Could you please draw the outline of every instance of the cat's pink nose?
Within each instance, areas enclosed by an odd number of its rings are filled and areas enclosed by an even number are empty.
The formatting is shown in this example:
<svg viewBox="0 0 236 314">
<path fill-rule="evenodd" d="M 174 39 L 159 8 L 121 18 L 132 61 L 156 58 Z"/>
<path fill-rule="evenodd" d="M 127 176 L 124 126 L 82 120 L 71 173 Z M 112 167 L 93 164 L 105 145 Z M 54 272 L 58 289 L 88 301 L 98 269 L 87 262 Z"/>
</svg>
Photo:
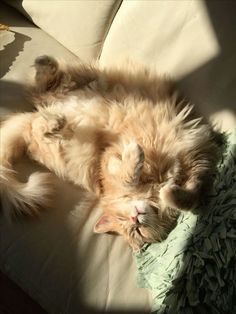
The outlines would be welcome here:
<svg viewBox="0 0 236 314">
<path fill-rule="evenodd" d="M 138 221 L 137 216 L 130 216 L 130 220 L 134 223 L 137 223 L 137 219 Z"/>
</svg>

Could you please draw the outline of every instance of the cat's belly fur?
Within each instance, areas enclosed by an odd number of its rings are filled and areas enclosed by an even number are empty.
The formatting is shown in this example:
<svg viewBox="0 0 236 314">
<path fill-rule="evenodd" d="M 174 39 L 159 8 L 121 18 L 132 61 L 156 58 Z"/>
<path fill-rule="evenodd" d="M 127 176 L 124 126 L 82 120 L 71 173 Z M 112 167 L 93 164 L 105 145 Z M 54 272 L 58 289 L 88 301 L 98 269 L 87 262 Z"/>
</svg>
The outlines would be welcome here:
<svg viewBox="0 0 236 314">
<path fill-rule="evenodd" d="M 37 140 L 38 132 L 32 142 L 36 141 L 40 149 L 35 151 L 29 148 L 34 159 L 42 163 L 58 175 L 86 188 L 93 191 L 97 190 L 99 169 L 102 158 L 106 158 L 106 151 L 112 150 L 113 155 L 121 156 L 125 145 L 133 140 L 143 147 L 146 158 L 146 165 L 151 175 L 154 170 L 160 175 L 168 171 L 167 167 L 171 166 L 171 163 L 164 163 L 170 155 L 172 160 L 177 159 L 180 151 L 191 152 L 198 139 L 202 141 L 203 127 L 194 127 L 186 118 L 190 109 L 187 106 L 184 110 L 177 112 L 174 100 L 170 99 L 164 103 L 153 104 L 153 102 L 129 96 L 120 103 L 116 101 L 110 101 L 90 91 L 78 90 L 59 100 L 39 111 L 45 116 L 65 117 L 66 122 L 64 128 L 59 131 L 60 137 L 51 137 L 50 142 L 42 136 Z M 150 165 L 147 160 L 151 160 Z"/>
</svg>

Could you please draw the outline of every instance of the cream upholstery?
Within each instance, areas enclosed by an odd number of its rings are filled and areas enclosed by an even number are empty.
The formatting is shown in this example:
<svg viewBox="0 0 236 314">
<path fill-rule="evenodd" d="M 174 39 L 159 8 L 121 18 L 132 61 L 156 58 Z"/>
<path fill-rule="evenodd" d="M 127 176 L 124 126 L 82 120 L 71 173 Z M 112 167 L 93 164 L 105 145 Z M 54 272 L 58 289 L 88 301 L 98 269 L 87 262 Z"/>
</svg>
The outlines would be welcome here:
<svg viewBox="0 0 236 314">
<path fill-rule="evenodd" d="M 168 74 L 177 80 L 182 90 L 196 105 L 202 115 L 212 118 L 222 130 L 227 130 L 236 125 L 236 90 L 233 86 L 235 85 L 236 43 L 235 11 L 236 5 L 235 1 L 229 1 L 225 4 L 215 1 L 203 1 L 197 0 L 177 1 L 173 0 L 165 1 L 154 1 L 124 0 L 112 24 L 104 45 L 100 59 L 103 64 L 113 63 L 116 58 L 128 57 L 137 59 L 149 64 L 159 72 Z"/>
<path fill-rule="evenodd" d="M 119 13 L 111 27 L 105 42 L 101 59 L 102 62 L 113 62 L 114 55 L 125 54 L 140 59 L 157 67 L 158 71 L 171 73 L 178 78 L 201 66 L 216 56 L 219 52 L 219 47 L 213 30 L 207 15 L 203 2 L 199 1 L 157 1 L 149 2 L 137 0 L 133 1 L 125 0 L 120 7 Z M 202 49 L 198 49 L 200 43 Z M 133 48 L 136 42 L 136 49 Z"/>
<path fill-rule="evenodd" d="M 189 1 L 118 1 L 114 0 L 92 1 L 44 1 L 37 0 L 7 1 L 9 5 L 0 4 L 0 23 L 9 24 L 13 32 L 1 32 L 0 42 L 1 72 L 0 91 L 0 114 L 32 109 L 23 99 L 22 84 L 33 71 L 32 65 L 36 55 L 49 54 L 68 60 L 75 60 L 77 56 L 84 60 L 89 60 L 100 57 L 102 65 L 113 63 L 118 59 L 127 56 L 149 63 L 160 72 L 167 72 L 176 78 L 180 87 L 196 104 L 200 112 L 209 117 L 214 117 L 221 125 L 222 130 L 227 130 L 236 125 L 235 63 L 236 49 L 234 14 L 236 7 L 234 3 L 228 2 L 227 6 L 219 2 Z M 0 269 L 15 281 L 50 313 L 77 314 L 82 306 L 104 311 L 115 310 L 133 311 L 143 313 L 150 311 L 151 299 L 147 291 L 137 288 L 135 280 L 135 264 L 130 250 L 120 237 L 105 235 L 94 235 L 92 229 L 99 212 L 87 212 L 79 206 L 79 200 L 83 197 L 77 188 L 58 180 L 58 190 L 53 210 L 42 214 L 39 220 L 10 225 L 0 216 Z M 28 160 L 19 166 L 24 177 L 35 168 Z M 18 11 L 8 5 L 17 7 Z"/>
<path fill-rule="evenodd" d="M 87 62 L 99 56 L 103 42 L 112 21 L 122 0 L 105 0 L 99 1 L 95 0 L 85 1 L 62 0 L 58 1 L 54 0 L 44 0 L 42 5 L 42 0 L 23 0 L 19 6 L 19 1 L 8 1 L 8 3 L 14 6 L 26 15 L 30 17 L 35 24 L 54 38 L 76 55 Z"/>
</svg>

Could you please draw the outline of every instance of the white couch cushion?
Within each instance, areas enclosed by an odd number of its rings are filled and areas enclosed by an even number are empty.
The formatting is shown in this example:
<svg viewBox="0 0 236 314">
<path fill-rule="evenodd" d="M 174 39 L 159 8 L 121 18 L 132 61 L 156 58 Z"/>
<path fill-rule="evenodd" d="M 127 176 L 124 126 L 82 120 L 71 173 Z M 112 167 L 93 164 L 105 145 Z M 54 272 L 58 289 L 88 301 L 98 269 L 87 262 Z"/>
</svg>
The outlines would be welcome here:
<svg viewBox="0 0 236 314">
<path fill-rule="evenodd" d="M 63 0 L 58 1 L 54 0 L 33 0 L 16 1 L 6 0 L 6 2 L 15 7 L 31 19 L 38 26 L 83 60 L 89 61 L 99 56 L 103 42 L 108 31 L 111 23 L 122 0 L 101 0 L 99 1 L 95 0 L 83 1 Z"/>
<path fill-rule="evenodd" d="M 198 0 L 184 1 L 154 1 L 124 0 L 117 13 L 106 39 L 100 59 L 103 64 L 113 63 L 114 59 L 126 57 L 134 58 L 149 64 L 161 73 L 167 73 L 176 78 L 185 95 L 189 96 L 190 100 L 196 103 L 197 107 L 202 115 L 212 118 L 218 123 L 222 130 L 229 130 L 236 125 L 236 108 L 235 104 L 236 94 L 235 84 L 236 74 L 235 68 L 236 60 L 236 25 L 235 21 L 236 1 L 202 1 Z"/>
</svg>

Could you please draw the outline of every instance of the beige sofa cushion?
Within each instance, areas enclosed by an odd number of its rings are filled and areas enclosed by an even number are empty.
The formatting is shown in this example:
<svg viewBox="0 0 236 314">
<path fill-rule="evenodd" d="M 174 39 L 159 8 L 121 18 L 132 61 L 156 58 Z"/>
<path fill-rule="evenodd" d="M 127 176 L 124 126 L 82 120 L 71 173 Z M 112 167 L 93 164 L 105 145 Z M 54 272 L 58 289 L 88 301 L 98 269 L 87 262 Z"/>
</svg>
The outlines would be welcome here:
<svg viewBox="0 0 236 314">
<path fill-rule="evenodd" d="M 14 1 L 8 0 L 6 2 L 13 6 L 29 17 L 35 24 L 61 43 L 72 52 L 83 60 L 89 61 L 99 56 L 104 39 L 108 31 L 113 18 L 122 0 L 88 0 L 90 1 L 82 0 L 83 1 L 63 0 L 58 1 L 56 0 L 33 0 Z"/>
<path fill-rule="evenodd" d="M 203 1 L 199 0 L 181 1 L 170 0 L 166 1 L 154 1 L 124 0 L 118 11 L 106 38 L 100 60 L 104 64 L 113 63 L 115 59 L 126 57 L 134 58 L 150 64 L 161 73 L 167 73 L 177 79 L 183 92 L 196 104 L 201 114 L 215 119 L 223 131 L 236 125 L 235 105 L 236 97 L 235 81 L 236 77 L 235 65 L 236 61 L 236 34 L 235 23 L 236 1 Z"/>
<path fill-rule="evenodd" d="M 218 54 L 219 47 L 213 31 L 201 1 L 149 1 L 151 2 L 135 0 L 133 1 L 125 0 L 122 4 L 108 34 L 103 50 L 101 58 L 103 62 L 112 62 L 114 54 L 126 54 L 143 60 L 157 67 L 159 71 L 164 72 L 168 71 L 178 77 L 180 77 L 202 65 Z M 199 43 L 204 43 L 199 51 Z"/>
</svg>

